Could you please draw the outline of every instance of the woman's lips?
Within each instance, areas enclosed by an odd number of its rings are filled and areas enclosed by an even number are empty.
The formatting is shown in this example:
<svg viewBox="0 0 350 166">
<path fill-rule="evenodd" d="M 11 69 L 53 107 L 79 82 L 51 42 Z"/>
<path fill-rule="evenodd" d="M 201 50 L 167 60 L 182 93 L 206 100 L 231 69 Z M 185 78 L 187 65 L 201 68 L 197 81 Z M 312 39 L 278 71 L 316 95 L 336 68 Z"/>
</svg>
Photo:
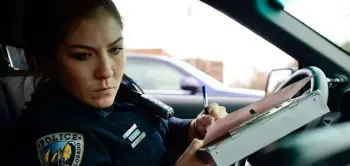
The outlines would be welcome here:
<svg viewBox="0 0 350 166">
<path fill-rule="evenodd" d="M 108 95 L 112 95 L 114 92 L 115 88 L 101 88 L 103 89 L 96 90 L 93 92 L 97 95 L 102 95 L 100 96 Z"/>
</svg>

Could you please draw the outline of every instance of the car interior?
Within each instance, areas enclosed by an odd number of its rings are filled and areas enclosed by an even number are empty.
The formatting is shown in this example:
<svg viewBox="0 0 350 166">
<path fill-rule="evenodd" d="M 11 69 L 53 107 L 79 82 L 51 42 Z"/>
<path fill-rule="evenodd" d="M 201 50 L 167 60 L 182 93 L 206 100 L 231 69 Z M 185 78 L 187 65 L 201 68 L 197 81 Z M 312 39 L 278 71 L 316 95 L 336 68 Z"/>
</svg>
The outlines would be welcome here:
<svg viewBox="0 0 350 166">
<path fill-rule="evenodd" d="M 321 82 L 314 82 L 313 86 L 320 87 L 323 96 L 331 112 L 318 120 L 308 127 L 304 127 L 262 149 L 233 165 L 244 165 L 249 163 L 253 166 L 268 165 L 274 165 L 299 166 L 303 165 L 342 166 L 350 163 L 350 142 L 348 138 L 350 129 L 350 106 L 349 102 L 350 98 L 349 74 L 350 70 L 350 54 L 283 10 L 283 5 L 277 0 L 233 0 L 229 1 L 219 0 L 202 0 L 207 4 L 218 10 L 246 27 L 288 54 L 299 62 L 299 69 L 281 87 L 306 77 L 305 71 L 322 78 L 317 78 Z M 25 106 L 25 102 L 29 100 L 33 89 L 33 82 L 30 76 L 23 82 L 26 71 L 15 67 L 10 55 L 22 53 L 10 47 L 22 48 L 21 33 L 21 21 L 23 10 L 24 0 L 5 0 L 0 2 L 1 23 L 0 30 L 0 125 L 3 135 L 7 135 L 9 139 L 8 131 Z M 203 106 L 201 96 L 185 97 L 160 95 L 162 96 L 154 96 L 174 108 L 176 116 L 182 118 L 195 118 Z M 209 99 L 227 107 L 228 112 L 233 111 L 257 101 L 254 99 L 250 99 L 223 97 L 214 97 Z"/>
</svg>

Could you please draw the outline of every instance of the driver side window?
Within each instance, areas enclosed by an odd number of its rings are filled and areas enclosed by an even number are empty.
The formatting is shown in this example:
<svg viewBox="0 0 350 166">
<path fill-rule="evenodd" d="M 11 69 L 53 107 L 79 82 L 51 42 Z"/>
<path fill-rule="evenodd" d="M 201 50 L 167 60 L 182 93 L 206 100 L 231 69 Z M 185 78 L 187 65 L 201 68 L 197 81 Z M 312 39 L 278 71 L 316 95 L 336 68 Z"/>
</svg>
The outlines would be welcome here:
<svg viewBox="0 0 350 166">
<path fill-rule="evenodd" d="M 178 70 L 174 68 L 165 62 L 160 61 L 156 60 L 140 58 L 141 59 L 133 58 L 128 58 L 127 63 L 125 70 L 125 74 L 132 78 L 142 89 L 163 90 L 180 90 L 180 80 L 184 75 Z"/>
</svg>

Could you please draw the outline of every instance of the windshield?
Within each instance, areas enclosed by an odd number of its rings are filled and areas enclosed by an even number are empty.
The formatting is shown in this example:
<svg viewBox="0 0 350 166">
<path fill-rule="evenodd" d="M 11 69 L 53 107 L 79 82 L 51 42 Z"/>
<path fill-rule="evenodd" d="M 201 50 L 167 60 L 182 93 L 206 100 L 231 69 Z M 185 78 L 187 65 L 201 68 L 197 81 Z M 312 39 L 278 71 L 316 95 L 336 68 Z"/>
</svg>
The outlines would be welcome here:
<svg viewBox="0 0 350 166">
<path fill-rule="evenodd" d="M 350 53 L 350 32 L 349 34 L 350 26 L 350 0 L 278 0 L 284 5 L 284 10 L 323 36 L 349 53 Z"/>
</svg>

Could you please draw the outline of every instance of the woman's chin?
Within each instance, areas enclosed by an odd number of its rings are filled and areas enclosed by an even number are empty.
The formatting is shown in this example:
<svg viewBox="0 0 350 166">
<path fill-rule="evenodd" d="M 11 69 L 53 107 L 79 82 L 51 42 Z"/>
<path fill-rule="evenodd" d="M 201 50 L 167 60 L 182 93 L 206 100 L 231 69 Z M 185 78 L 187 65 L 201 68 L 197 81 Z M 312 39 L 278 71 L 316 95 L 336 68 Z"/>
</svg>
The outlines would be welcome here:
<svg viewBox="0 0 350 166">
<path fill-rule="evenodd" d="M 110 107 L 114 102 L 114 100 L 115 96 L 111 96 L 103 98 L 95 99 L 94 100 L 90 102 L 90 106 L 91 105 L 96 108 L 102 108 L 100 109 Z"/>
</svg>

